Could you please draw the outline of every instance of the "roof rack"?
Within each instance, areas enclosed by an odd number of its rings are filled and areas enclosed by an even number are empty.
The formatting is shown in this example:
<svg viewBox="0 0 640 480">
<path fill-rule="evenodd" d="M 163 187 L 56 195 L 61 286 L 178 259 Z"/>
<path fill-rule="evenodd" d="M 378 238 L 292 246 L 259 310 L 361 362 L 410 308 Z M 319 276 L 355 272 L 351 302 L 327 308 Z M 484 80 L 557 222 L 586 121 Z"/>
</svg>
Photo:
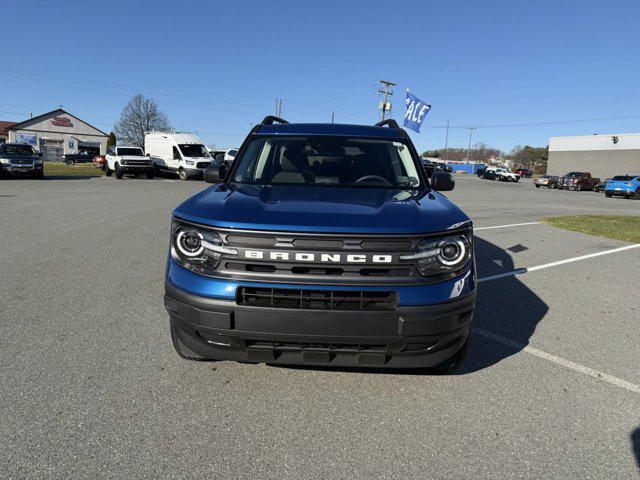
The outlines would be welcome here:
<svg viewBox="0 0 640 480">
<path fill-rule="evenodd" d="M 376 127 L 379 127 L 388 126 L 393 129 L 400 130 L 400 128 L 397 122 L 393 119 L 386 119 L 375 124 Z"/>
<path fill-rule="evenodd" d="M 263 125 L 272 125 L 273 123 L 288 124 L 289 122 L 281 118 L 274 116 L 266 116 L 262 121 L 260 124 Z"/>
</svg>

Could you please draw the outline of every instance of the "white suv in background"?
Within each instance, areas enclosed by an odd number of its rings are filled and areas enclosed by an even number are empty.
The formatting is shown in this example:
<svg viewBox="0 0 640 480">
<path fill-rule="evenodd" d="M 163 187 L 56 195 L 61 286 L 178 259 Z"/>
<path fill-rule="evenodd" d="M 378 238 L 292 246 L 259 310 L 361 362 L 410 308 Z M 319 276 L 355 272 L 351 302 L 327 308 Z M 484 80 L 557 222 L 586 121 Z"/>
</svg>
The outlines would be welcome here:
<svg viewBox="0 0 640 480">
<path fill-rule="evenodd" d="M 104 169 L 106 176 L 111 176 L 114 172 L 117 179 L 121 179 L 126 174 L 131 174 L 135 176 L 144 174 L 151 180 L 154 176 L 153 162 L 149 157 L 145 155 L 143 151 L 140 147 L 123 146 L 112 146 L 105 158 L 104 165 Z"/>
</svg>

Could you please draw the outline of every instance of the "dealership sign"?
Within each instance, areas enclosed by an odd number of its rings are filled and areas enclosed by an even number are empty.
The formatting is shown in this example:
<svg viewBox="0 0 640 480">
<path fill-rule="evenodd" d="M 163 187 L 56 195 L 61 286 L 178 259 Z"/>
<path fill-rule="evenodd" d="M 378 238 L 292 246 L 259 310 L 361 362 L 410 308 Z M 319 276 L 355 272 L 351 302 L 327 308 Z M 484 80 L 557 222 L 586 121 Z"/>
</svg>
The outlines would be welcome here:
<svg viewBox="0 0 640 480">
<path fill-rule="evenodd" d="M 404 118 L 404 126 L 420 133 L 420 127 L 426 115 L 430 110 L 432 106 L 412 94 L 407 89 L 406 96 L 406 110 Z"/>
<path fill-rule="evenodd" d="M 51 124 L 54 126 L 68 127 L 69 128 L 73 127 L 73 124 L 70 119 L 65 117 L 57 116 L 58 117 L 53 117 L 51 120 Z"/>
</svg>

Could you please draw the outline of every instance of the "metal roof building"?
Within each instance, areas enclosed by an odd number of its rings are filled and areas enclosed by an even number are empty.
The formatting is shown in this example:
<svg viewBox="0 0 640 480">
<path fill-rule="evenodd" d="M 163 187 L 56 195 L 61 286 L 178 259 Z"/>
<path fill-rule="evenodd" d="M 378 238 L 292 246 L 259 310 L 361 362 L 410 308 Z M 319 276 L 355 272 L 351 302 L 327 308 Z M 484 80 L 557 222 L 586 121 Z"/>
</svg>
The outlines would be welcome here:
<svg viewBox="0 0 640 480">
<path fill-rule="evenodd" d="M 563 175 L 572 171 L 579 171 L 590 172 L 594 177 L 607 178 L 617 175 L 628 174 L 640 174 L 640 133 L 618 134 L 554 137 L 550 137 L 547 175 Z"/>
<path fill-rule="evenodd" d="M 7 128 L 9 142 L 15 142 L 28 143 L 41 152 L 45 161 L 61 161 L 64 154 L 73 153 L 84 150 L 96 155 L 105 154 L 108 135 L 95 127 L 62 109 L 57 109 L 13 125 Z"/>
</svg>

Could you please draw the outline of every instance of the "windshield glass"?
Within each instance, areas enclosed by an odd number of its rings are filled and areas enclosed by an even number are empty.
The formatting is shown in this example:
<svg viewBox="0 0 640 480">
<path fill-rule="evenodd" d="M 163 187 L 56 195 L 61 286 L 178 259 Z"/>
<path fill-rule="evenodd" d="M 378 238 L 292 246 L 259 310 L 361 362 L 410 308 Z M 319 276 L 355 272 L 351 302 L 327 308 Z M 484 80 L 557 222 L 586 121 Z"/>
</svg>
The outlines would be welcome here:
<svg viewBox="0 0 640 480">
<path fill-rule="evenodd" d="M 629 181 L 633 179 L 635 177 L 629 176 L 616 176 L 611 180 L 616 181 Z"/>
<path fill-rule="evenodd" d="M 277 184 L 306 185 L 343 187 L 365 187 L 415 189 L 421 185 L 420 177 L 409 149 L 404 143 L 385 140 L 322 136 L 315 137 L 269 137 L 253 139 L 241 158 L 233 178 L 235 182 L 264 185 Z"/>
<path fill-rule="evenodd" d="M 209 153 L 205 146 L 200 144 L 180 144 L 179 147 L 184 157 L 210 157 Z"/>
<path fill-rule="evenodd" d="M 31 146 L 24 144 L 6 144 L 2 146 L 2 153 L 8 154 L 25 155 L 34 155 L 35 153 Z"/>
<path fill-rule="evenodd" d="M 124 148 L 118 148 L 117 151 L 119 156 L 144 156 L 142 149 L 138 148 L 131 147 L 128 147 Z"/>
</svg>

